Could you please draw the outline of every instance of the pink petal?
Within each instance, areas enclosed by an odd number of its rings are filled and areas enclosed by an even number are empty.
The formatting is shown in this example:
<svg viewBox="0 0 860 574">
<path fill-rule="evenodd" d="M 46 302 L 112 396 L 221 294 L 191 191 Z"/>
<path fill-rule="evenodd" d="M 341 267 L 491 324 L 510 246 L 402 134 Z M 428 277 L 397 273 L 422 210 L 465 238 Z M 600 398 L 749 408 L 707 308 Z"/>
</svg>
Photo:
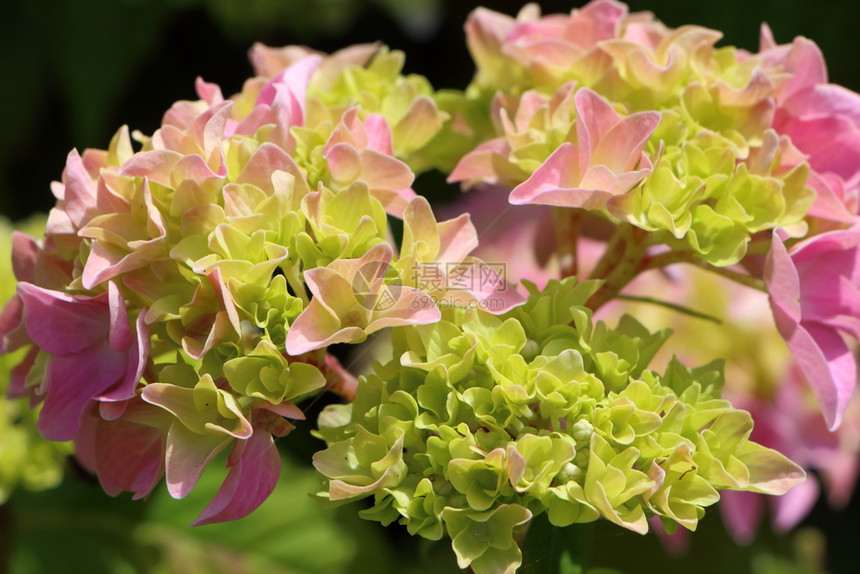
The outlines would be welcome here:
<svg viewBox="0 0 860 574">
<path fill-rule="evenodd" d="M 407 165 L 401 161 L 393 157 L 371 149 L 364 149 L 359 152 L 361 164 L 361 178 L 366 181 L 371 189 L 379 188 L 384 189 L 408 189 L 414 181 L 414 175 Z"/>
<path fill-rule="evenodd" d="M 9 380 L 9 384 L 7 390 L 7 396 L 11 399 L 13 399 L 30 395 L 30 407 L 32 408 L 41 401 L 41 397 L 36 396 L 33 390 L 26 387 L 26 377 L 32 367 L 39 352 L 38 348 L 33 346 L 27 353 L 20 363 L 11 370 Z"/>
<path fill-rule="evenodd" d="M 791 340 L 787 341 L 795 358 L 813 390 L 818 398 L 825 421 L 832 432 L 841 424 L 842 417 L 856 385 L 857 367 L 853 352 L 845 342 L 836 329 L 815 322 L 804 326 L 811 339 L 818 349 L 811 348 L 810 343 L 802 333 L 798 333 L 797 342 L 793 345 Z M 818 351 L 825 358 L 827 370 L 821 371 L 818 356 Z"/>
<path fill-rule="evenodd" d="M 74 150 L 68 154 L 63 177 L 65 188 L 63 199 L 63 206 L 75 228 L 79 229 L 94 215 L 96 206 L 96 187 L 92 178 L 85 168 L 78 152 Z"/>
<path fill-rule="evenodd" d="M 660 122 L 661 116 L 658 112 L 642 112 L 628 116 L 610 129 L 600 141 L 594 150 L 591 160 L 592 165 L 602 164 L 617 174 L 634 170 L 642 158 L 642 152 L 650 136 Z"/>
<path fill-rule="evenodd" d="M 771 305 L 780 332 L 788 345 L 794 358 L 817 397 L 825 420 L 830 430 L 834 430 L 840 425 L 842 416 L 855 386 L 857 366 L 852 353 L 836 329 L 815 323 L 804 325 L 797 323 L 787 316 L 779 307 Z"/>
<path fill-rule="evenodd" d="M 296 319 L 290 327 L 286 339 L 286 350 L 289 355 L 296 356 L 337 343 L 350 343 L 361 342 L 367 338 L 362 328 L 356 327 L 342 327 L 339 319 L 335 316 L 320 302 L 318 298 L 314 298 L 303 312 Z"/>
<path fill-rule="evenodd" d="M 389 156 L 394 156 L 391 129 L 385 117 L 377 114 L 370 114 L 365 121 L 364 125 L 367 139 L 366 146 L 367 148 Z"/>
<path fill-rule="evenodd" d="M 849 224 L 856 219 L 859 208 L 857 190 L 847 190 L 844 179 L 832 173 L 820 174 L 811 170 L 807 180 L 807 185 L 816 191 L 816 198 L 808 213 L 808 217 L 811 217 Z"/>
<path fill-rule="evenodd" d="M 783 533 L 789 531 L 799 524 L 810 512 L 818 499 L 820 490 L 818 482 L 815 478 L 811 477 L 780 496 L 772 498 L 772 503 L 774 507 L 773 523 L 776 530 Z"/>
<path fill-rule="evenodd" d="M 477 247 L 479 243 L 476 229 L 471 220 L 469 214 L 464 213 L 452 219 L 437 224 L 440 245 L 439 252 L 436 257 L 436 262 L 460 262 Z"/>
<path fill-rule="evenodd" d="M 144 261 L 139 258 L 132 257 L 129 252 L 116 246 L 97 241 L 92 246 L 83 270 L 81 280 L 84 288 L 91 289 L 103 282 L 114 278 L 123 273 L 139 268 Z"/>
<path fill-rule="evenodd" d="M 107 338 L 110 320 L 106 294 L 95 297 L 70 296 L 65 293 L 44 289 L 28 283 L 19 283 L 17 287 L 18 293 L 26 309 L 25 322 L 28 335 L 42 350 L 55 355 L 62 355 L 77 352 L 100 343 Z"/>
<path fill-rule="evenodd" d="M 470 13 L 465 24 L 466 39 L 469 50 L 479 69 L 494 69 L 493 72 L 500 72 L 499 68 L 504 65 L 505 61 L 499 57 L 504 44 L 516 22 L 514 18 L 485 8 L 479 7 Z"/>
<path fill-rule="evenodd" d="M 190 430 L 179 421 L 175 421 L 171 426 L 167 434 L 166 443 L 165 472 L 168 491 L 173 498 L 182 499 L 192 490 L 197 483 L 202 472 L 218 453 L 234 440 L 232 436 L 218 435 L 200 435 Z"/>
<path fill-rule="evenodd" d="M 186 155 L 174 164 L 171 170 L 169 187 L 177 188 L 184 180 L 202 181 L 209 178 L 219 177 L 223 177 L 226 173 L 223 166 L 218 165 L 213 169 L 212 165 L 202 156 L 197 153 Z M 220 154 L 220 148 L 215 150 L 216 155 Z"/>
<path fill-rule="evenodd" d="M 358 151 L 352 145 L 345 143 L 339 143 L 326 150 L 325 155 L 333 181 L 340 185 L 346 185 L 358 179 L 361 174 L 361 163 Z"/>
<path fill-rule="evenodd" d="M 507 158 L 510 152 L 509 146 L 505 138 L 497 138 L 483 143 L 460 159 L 458 163 L 446 180 L 450 183 L 465 181 L 480 180 L 489 183 L 497 183 L 503 180 L 507 172 L 511 171 Z"/>
<path fill-rule="evenodd" d="M 114 283 L 110 282 L 108 285 L 108 294 L 110 321 L 110 328 L 109 341 L 112 349 L 119 351 L 123 351 L 132 346 L 134 339 L 129 323 L 125 300 Z"/>
<path fill-rule="evenodd" d="M 778 230 L 772 234 L 771 248 L 765 264 L 764 278 L 768 287 L 768 292 L 771 298 L 771 305 L 778 307 L 790 323 L 797 323 L 801 319 L 800 296 L 800 281 L 796 268 L 783 243 L 786 236 L 784 231 Z M 780 329 L 790 330 L 790 324 L 783 324 Z"/>
<path fill-rule="evenodd" d="M 298 420 L 305 420 L 305 415 L 298 406 L 289 401 L 285 401 L 276 405 L 266 402 L 261 403 L 257 408 L 265 409 L 283 417 Z"/>
<path fill-rule="evenodd" d="M 134 343 L 128 351 L 127 360 L 127 367 L 125 375 L 113 388 L 103 395 L 96 397 L 100 401 L 114 402 L 119 401 L 124 401 L 134 396 L 138 385 L 141 379 L 148 360 L 151 340 L 149 326 L 145 323 L 146 309 L 145 307 L 140 310 L 136 323 L 136 330 L 134 334 Z"/>
<path fill-rule="evenodd" d="M 284 171 L 296 176 L 296 187 L 304 183 L 304 177 L 294 160 L 281 148 L 271 143 L 265 142 L 253 153 L 235 182 L 240 183 L 250 183 L 257 186 L 269 195 L 273 194 L 272 174 L 276 171 Z"/>
<path fill-rule="evenodd" d="M 14 295 L 3 307 L 0 313 L 0 354 L 8 353 L 30 342 L 29 338 L 26 334 L 26 330 L 21 328 L 24 308 L 21 299 Z"/>
<path fill-rule="evenodd" d="M 481 308 L 493 314 L 502 314 L 517 306 L 525 303 L 526 299 L 516 291 L 516 288 L 510 285 L 503 276 L 499 275 L 491 266 L 481 266 L 482 276 L 477 289 L 468 292 L 477 299 Z"/>
<path fill-rule="evenodd" d="M 246 516 L 258 508 L 269 496 L 276 486 L 281 470 L 280 458 L 271 434 L 257 430 L 249 439 L 236 444 L 231 451 L 227 464 L 230 470 L 224 482 L 209 505 L 205 508 L 193 523 L 194 526 L 235 520 Z"/>
<path fill-rule="evenodd" d="M 217 84 L 205 82 L 201 77 L 197 77 L 195 81 L 195 89 L 199 97 L 211 106 L 219 104 L 224 100 L 220 87 Z"/>
<path fill-rule="evenodd" d="M 120 169 L 120 176 L 127 176 L 144 177 L 166 186 L 172 187 L 171 175 L 174 165 L 185 156 L 177 152 L 164 149 L 156 149 L 137 153 Z M 99 201 L 99 211 L 111 213 L 112 209 L 106 209 L 101 205 L 101 195 Z"/>
<path fill-rule="evenodd" d="M 797 92 L 783 102 L 782 106 L 790 115 L 806 119 L 821 117 L 841 116 L 850 119 L 855 126 L 860 125 L 860 94 L 838 85 L 832 84 L 818 84 L 807 89 Z"/>
<path fill-rule="evenodd" d="M 777 91 L 780 100 L 787 99 L 797 92 L 818 84 L 823 84 L 827 82 L 827 71 L 823 55 L 817 45 L 809 39 L 797 37 L 791 45 L 773 46 L 773 38 L 769 29 L 762 28 L 762 64 L 765 69 L 776 68 L 783 68 L 791 77 Z"/>
<path fill-rule="evenodd" d="M 71 440 L 79 428 L 82 414 L 88 408 L 93 398 L 103 393 L 122 377 L 126 368 L 125 355 L 115 352 L 105 344 L 85 349 L 79 352 L 52 357 L 47 370 L 47 392 L 37 426 L 42 435 L 50 440 L 61 441 Z"/>
<path fill-rule="evenodd" d="M 282 97 L 288 101 L 282 101 L 280 105 L 287 105 L 290 121 L 289 127 L 303 124 L 303 116 L 305 96 L 311 77 L 322 61 L 321 57 L 314 54 L 306 57 L 278 74 L 263 88 L 258 96 L 257 105 L 274 106 L 278 95 L 279 87 L 287 90 Z"/>
<path fill-rule="evenodd" d="M 587 163 L 580 163 L 580 169 L 584 170 L 591 163 L 590 158 L 600 142 L 614 126 L 621 121 L 621 117 L 608 102 L 595 92 L 587 88 L 582 88 L 575 93 L 576 120 L 576 130 L 579 146 Z"/>
<path fill-rule="evenodd" d="M 429 324 L 437 322 L 441 319 L 441 312 L 425 292 L 411 287 L 387 286 L 388 296 L 395 300 L 394 305 L 378 310 L 374 308 L 373 319 L 365 329 L 365 333 L 369 334 L 383 328 L 412 324 L 416 325 L 423 324 Z M 381 299 L 380 303 L 384 305 L 386 300 Z"/>
<path fill-rule="evenodd" d="M 622 21 L 628 12 L 628 8 L 625 4 L 610 0 L 588 2 L 582 9 L 573 12 L 565 33 L 565 38 L 576 43 L 585 48 L 590 48 L 602 40 L 606 40 L 618 37 Z"/>
<path fill-rule="evenodd" d="M 249 51 L 249 57 L 254 68 L 255 75 L 265 77 L 272 77 L 286 68 L 293 65 L 313 52 L 306 47 L 293 45 L 280 48 L 272 48 L 258 42 L 253 45 Z"/>
<path fill-rule="evenodd" d="M 724 521 L 730 534 L 738 544 L 747 545 L 754 539 L 758 529 L 763 509 L 763 494 L 741 491 L 724 490 L 720 494 L 719 508 Z"/>
<path fill-rule="evenodd" d="M 35 283 L 35 270 L 41 249 L 40 249 L 36 240 L 23 233 L 14 230 L 11 236 L 12 250 L 12 268 L 16 279 L 21 282 Z"/>
<path fill-rule="evenodd" d="M 567 142 L 561 144 L 527 180 L 513 189 L 508 200 L 514 205 L 531 204 L 537 204 L 581 207 L 590 194 L 585 189 L 580 193 L 557 193 L 561 190 L 568 192 L 576 187 L 580 180 L 579 157 L 580 151 L 574 144 Z"/>
<path fill-rule="evenodd" d="M 782 110 L 774 120 L 774 127 L 778 132 L 788 135 L 797 148 L 808 155 L 811 167 L 820 172 L 832 172 L 849 181 L 857 177 L 860 164 L 860 128 L 847 118 L 839 116 L 821 117 L 806 119 L 786 117 Z"/>
<path fill-rule="evenodd" d="M 99 421 L 95 435 L 95 460 L 100 484 L 107 494 L 115 496 L 124 491 L 132 492 L 135 500 L 146 497 L 157 484 L 163 475 L 166 433 L 164 429 L 156 428 L 123 420 L 115 421 Z"/>
</svg>

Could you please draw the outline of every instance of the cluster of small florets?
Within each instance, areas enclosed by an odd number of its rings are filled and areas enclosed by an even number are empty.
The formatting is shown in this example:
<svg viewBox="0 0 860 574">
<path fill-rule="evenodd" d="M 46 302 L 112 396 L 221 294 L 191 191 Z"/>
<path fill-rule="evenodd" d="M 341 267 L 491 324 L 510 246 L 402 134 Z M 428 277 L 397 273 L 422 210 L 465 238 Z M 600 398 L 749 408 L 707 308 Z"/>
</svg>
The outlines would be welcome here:
<svg viewBox="0 0 860 574">
<path fill-rule="evenodd" d="M 462 159 L 448 179 L 473 184 L 480 182 L 511 186 L 510 203 L 551 205 L 597 211 L 656 234 L 667 244 L 689 249 L 708 262 L 724 267 L 742 259 L 751 235 L 764 230 L 795 225 L 803 220 L 815 197 L 807 182 L 807 157 L 788 136 L 792 129 L 792 97 L 810 77 L 795 75 L 798 67 L 821 56 L 813 43 L 800 39 L 790 47 L 776 45 L 765 27 L 760 52 L 754 55 L 732 47 L 715 47 L 721 33 L 693 25 L 671 30 L 648 13 L 629 13 L 625 5 L 609 0 L 599 0 L 569 14 L 541 16 L 533 5 L 516 19 L 481 8 L 473 13 L 466 25 L 469 45 L 479 70 L 467 95 L 488 102 L 495 127 L 486 140 Z"/>
<path fill-rule="evenodd" d="M 660 516 L 671 530 L 679 524 L 694 531 L 706 508 L 719 499 L 718 489 L 779 493 L 803 478 L 803 471 L 780 454 L 748 440 L 753 424 L 750 415 L 718 397 L 723 375 L 718 363 L 690 370 L 674 360 L 662 376 L 645 368 L 669 333 L 651 333 L 627 315 L 614 330 L 599 322 L 592 326 L 590 311 L 582 305 L 597 285 L 567 279 L 534 292 L 525 305 L 499 317 L 470 309 L 431 325 L 407 327 L 393 331 L 394 358 L 360 381 L 353 404 L 329 406 L 320 418 L 319 434 L 329 446 L 314 456 L 315 467 L 329 479 L 321 495 L 336 502 L 373 496 L 374 505 L 361 513 L 366 519 L 404 523 L 410 533 L 436 540 L 447 532 L 461 567 L 470 566 L 476 573 L 511 572 L 519 566 L 522 554 L 515 540 L 516 527 L 545 512 L 551 524 L 561 527 L 602 517 L 636 532 L 648 532 L 648 516 Z"/>
<path fill-rule="evenodd" d="M 466 91 L 435 92 L 423 77 L 402 75 L 403 54 L 364 44 L 326 56 L 301 47 L 251 49 L 256 75 L 229 99 L 214 85 L 198 80 L 196 101 L 177 102 L 151 137 L 120 129 L 105 151 L 70 152 L 42 241 L 17 233 L 11 243 L 17 290 L 0 315 L 0 354 L 15 353 L 8 393 L 38 406 L 38 432 L 53 441 L 74 441 L 78 459 L 97 475 L 106 492 L 146 497 L 164 476 L 171 496 L 183 497 L 195 486 L 204 467 L 225 450 L 229 475 L 196 524 L 236 519 L 254 510 L 272 492 L 281 469 L 274 438 L 290 433 L 302 400 L 330 388 L 352 403 L 326 408 L 317 433 L 329 445 L 313 458 L 331 502 L 374 497 L 365 518 L 405 524 L 410 533 L 433 539 L 449 536 L 460 565 L 479 573 L 514 572 L 522 560 L 516 532 L 538 514 L 557 527 L 604 518 L 636 532 L 647 532 L 649 517 L 692 530 L 723 489 L 781 494 L 803 479 L 803 471 L 776 452 L 749 440 L 753 419 L 718 396 L 723 374 L 717 362 L 692 370 L 673 360 L 661 375 L 648 367 L 669 331 L 652 332 L 627 315 L 613 329 L 591 315 L 646 271 L 686 261 L 767 292 L 777 327 L 819 399 L 828 427 L 838 426 L 857 378 L 849 339 L 859 339 L 860 231 L 857 211 L 860 188 L 860 96 L 827 83 L 822 56 L 809 40 L 778 47 L 765 27 L 759 53 L 716 47 L 720 34 L 694 25 L 674 29 L 612 0 L 596 0 L 571 14 L 542 16 L 530 5 L 516 19 L 479 8 L 466 23 L 467 41 L 478 67 Z M 479 235 L 468 214 L 438 222 L 427 200 L 412 190 L 416 172 L 433 167 L 450 174 L 449 181 L 504 190 L 511 204 L 554 206 L 549 244 L 563 277 L 524 297 L 506 283 L 502 270 L 473 257 Z M 357 380 L 328 351 L 336 343 L 361 343 L 387 328 L 393 354 Z M 392 236 L 389 217 L 403 220 L 400 242 Z M 767 257 L 740 268 L 748 250 Z M 593 280 L 576 283 L 580 259 Z M 480 277 L 464 284 L 461 272 Z"/>
<path fill-rule="evenodd" d="M 838 427 L 855 385 L 856 364 L 846 340 L 857 341 L 860 329 L 842 318 L 860 313 L 854 302 L 860 267 L 860 201 L 860 95 L 829 81 L 824 57 L 814 42 L 800 36 L 787 44 L 777 44 L 769 27 L 762 25 L 759 52 L 717 45 L 722 33 L 698 26 L 667 27 L 648 12 L 630 13 L 627 6 L 613 0 L 595 0 L 567 14 L 542 15 L 535 4 L 525 7 L 516 18 L 481 8 L 473 12 L 466 23 L 467 43 L 478 68 L 473 83 L 447 109 L 460 123 L 471 127 L 474 146 L 457 164 L 448 178 L 464 185 L 497 187 L 509 193 L 509 203 L 554 206 L 557 221 L 580 218 L 585 213 L 636 230 L 627 246 L 663 251 L 651 262 L 634 253 L 634 271 L 685 261 L 718 271 L 738 262 L 747 269 L 733 278 L 768 291 L 777 326 L 818 399 L 829 428 Z M 565 251 L 565 242 L 576 243 L 576 225 L 572 231 L 557 227 L 559 259 L 571 259 L 576 249 Z M 618 294 L 618 282 L 600 265 L 596 275 L 611 283 L 592 308 Z M 820 285 L 838 283 L 844 286 L 822 303 Z M 768 255 L 766 267 L 745 258 L 748 253 Z M 562 275 L 578 274 L 561 262 Z"/>
<path fill-rule="evenodd" d="M 295 403 L 329 386 L 349 395 L 354 381 L 325 350 L 331 343 L 360 343 L 373 331 L 396 325 L 434 322 L 441 316 L 436 301 L 445 296 L 446 282 L 420 290 L 419 271 L 425 266 L 478 265 L 469 255 L 478 240 L 467 215 L 438 224 L 426 200 L 412 192 L 413 172 L 401 159 L 419 151 L 438 131 L 446 116 L 434 104 L 426 79 L 400 76 L 403 55 L 371 44 L 326 56 L 298 48 L 272 49 L 256 45 L 251 54 L 258 73 L 236 96 L 225 100 L 217 86 L 197 81 L 198 101 L 179 101 L 164 115 L 163 124 L 151 137 L 135 134 L 142 147 L 135 152 L 128 129 L 120 129 L 106 151 L 70 152 L 42 242 L 20 235 L 13 254 L 18 287 L 2 318 L 3 352 L 27 348 L 9 392 L 43 404 L 38 425 L 43 436 L 56 441 L 75 441 L 79 458 L 96 473 L 109 494 L 127 490 L 145 497 L 165 473 L 171 494 L 182 498 L 193 487 L 204 467 L 220 451 L 229 448 L 231 475 L 198 522 L 233 519 L 251 511 L 270 494 L 281 468 L 272 436 L 284 436 L 303 415 Z M 397 256 L 391 243 L 387 215 L 404 219 L 405 247 Z M 456 296 L 480 303 L 487 294 L 467 288 Z M 512 290 L 499 313 L 522 300 Z"/>
</svg>

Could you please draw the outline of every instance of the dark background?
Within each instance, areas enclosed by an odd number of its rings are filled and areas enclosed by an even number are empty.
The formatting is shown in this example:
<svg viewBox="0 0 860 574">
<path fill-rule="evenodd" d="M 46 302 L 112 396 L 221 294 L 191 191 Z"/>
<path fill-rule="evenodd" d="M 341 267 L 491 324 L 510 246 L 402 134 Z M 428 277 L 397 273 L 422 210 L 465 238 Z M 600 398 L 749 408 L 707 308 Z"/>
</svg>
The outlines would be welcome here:
<svg viewBox="0 0 860 574">
<path fill-rule="evenodd" d="M 41 0 L 0 0 L 0 214 L 14 220 L 53 206 L 49 183 L 60 178 L 69 149 L 104 148 L 122 123 L 148 134 L 157 128 L 164 112 L 175 100 L 196 98 L 193 87 L 196 76 L 220 84 L 225 95 L 237 92 L 251 71 L 246 52 L 255 40 L 272 45 L 305 44 L 328 53 L 354 43 L 380 41 L 407 54 L 405 72 L 425 74 L 436 88 L 465 88 L 474 70 L 466 48 L 462 27 L 468 13 L 481 3 L 474 0 Z M 723 42 L 756 51 L 760 22 L 768 21 L 778 42 L 788 42 L 798 34 L 817 41 L 827 59 L 831 81 L 856 89 L 860 88 L 860 4 L 841 1 L 729 0 L 714 2 L 655 0 L 629 2 L 631 10 L 651 10 L 668 25 L 698 24 L 724 31 Z M 856 538 L 860 530 L 857 495 L 845 511 L 833 512 L 821 502 L 805 524 L 823 529 L 827 539 L 831 572 L 855 572 Z M 520 1 L 484 1 L 487 7 L 514 15 L 521 6 Z M 568 11 L 582 2 L 546 1 L 540 3 L 545 13 Z M 748 549 L 732 549 L 725 532 L 706 535 L 719 540 L 720 552 L 746 553 Z M 636 561 L 611 552 L 604 556 L 620 567 L 634 568 Z M 617 539 L 635 555 L 636 537 L 625 536 Z M 721 532 L 716 511 L 703 529 Z M 688 571 L 679 565 L 664 570 Z"/>
</svg>

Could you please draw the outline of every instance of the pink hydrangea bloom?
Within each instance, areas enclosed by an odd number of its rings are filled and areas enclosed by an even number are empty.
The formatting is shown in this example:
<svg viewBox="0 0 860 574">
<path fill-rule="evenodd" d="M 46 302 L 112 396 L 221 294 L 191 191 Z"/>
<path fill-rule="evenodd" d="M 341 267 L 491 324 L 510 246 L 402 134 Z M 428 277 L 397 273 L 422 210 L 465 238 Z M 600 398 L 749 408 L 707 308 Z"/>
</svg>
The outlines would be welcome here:
<svg viewBox="0 0 860 574">
<path fill-rule="evenodd" d="M 598 47 L 598 43 L 617 38 L 628 10 L 626 5 L 612 0 L 596 0 L 568 14 L 556 14 L 540 17 L 535 5 L 525 8 L 516 19 L 480 7 L 470 15 L 465 26 L 468 46 L 482 75 L 493 85 L 507 85 L 521 80 L 511 64 L 522 66 L 532 77 L 551 81 L 572 71 L 576 74 L 588 75 L 599 74 L 605 67 L 607 55 Z"/>
<path fill-rule="evenodd" d="M 860 95 L 839 85 L 828 83 L 826 66 L 819 48 L 814 42 L 804 38 L 796 38 L 791 44 L 776 45 L 769 27 L 762 26 L 761 51 L 758 56 L 764 66 L 778 74 L 789 74 L 789 79 L 778 87 L 775 94 L 777 105 L 773 126 L 779 133 L 790 136 L 792 143 L 805 155 L 813 171 L 807 183 L 818 192 L 818 198 L 809 213 L 814 217 L 844 223 L 855 221 L 858 214 L 858 195 L 860 191 Z"/>
<path fill-rule="evenodd" d="M 860 227 L 834 231 L 814 236 L 788 249 L 783 245 L 787 235 L 779 230 L 774 234 L 765 272 L 772 310 L 780 333 L 786 341 L 801 371 L 818 397 L 825 420 L 830 429 L 838 428 L 856 383 L 857 367 L 852 349 L 845 338 L 860 339 Z"/>
</svg>

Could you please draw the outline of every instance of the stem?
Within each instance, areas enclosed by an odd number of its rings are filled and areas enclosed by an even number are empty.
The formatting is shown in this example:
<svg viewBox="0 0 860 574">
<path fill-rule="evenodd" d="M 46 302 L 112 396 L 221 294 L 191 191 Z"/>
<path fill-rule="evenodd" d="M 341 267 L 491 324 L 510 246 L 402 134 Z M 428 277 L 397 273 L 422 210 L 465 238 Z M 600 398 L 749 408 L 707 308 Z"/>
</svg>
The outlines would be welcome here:
<svg viewBox="0 0 860 574">
<path fill-rule="evenodd" d="M 731 270 L 727 268 L 714 266 L 703 260 L 693 259 L 688 262 L 708 271 L 724 277 L 742 285 L 767 293 L 767 287 L 763 279 L 760 279 L 747 274 Z"/>
<path fill-rule="evenodd" d="M 601 286 L 588 301 L 586 305 L 594 311 L 612 299 L 642 271 L 641 266 L 650 234 L 645 231 L 627 224 L 621 224 L 610 242 L 607 251 L 594 270 L 592 277 L 597 278 L 605 278 Z"/>
<path fill-rule="evenodd" d="M 657 255 L 643 258 L 641 271 L 663 268 L 679 263 L 691 262 L 694 257 L 693 251 L 683 250 L 678 251 L 672 251 L 661 253 Z"/>
<path fill-rule="evenodd" d="M 623 300 L 652 304 L 664 307 L 701 319 L 713 322 L 717 324 L 722 324 L 722 320 L 716 317 L 677 304 L 648 297 L 619 294 L 615 298 Z"/>
<path fill-rule="evenodd" d="M 578 257 L 577 248 L 583 212 L 580 208 L 570 208 L 552 207 L 552 213 L 555 229 L 557 252 L 559 256 L 561 277 L 564 278 L 578 275 Z"/>
<path fill-rule="evenodd" d="M 619 226 L 616 230 L 608 242 L 606 250 L 590 274 L 590 279 L 600 279 L 605 278 L 611 268 L 623 257 L 626 244 L 625 235 Z"/>
<path fill-rule="evenodd" d="M 639 271 L 645 271 L 665 267 L 679 263 L 688 263 L 708 271 L 722 276 L 740 284 L 765 292 L 767 292 L 766 285 L 763 280 L 748 274 L 736 271 L 723 267 L 717 267 L 699 258 L 691 251 L 682 250 L 680 251 L 672 251 L 660 254 L 649 258 L 647 257 L 643 259 L 643 264 Z"/>
</svg>

